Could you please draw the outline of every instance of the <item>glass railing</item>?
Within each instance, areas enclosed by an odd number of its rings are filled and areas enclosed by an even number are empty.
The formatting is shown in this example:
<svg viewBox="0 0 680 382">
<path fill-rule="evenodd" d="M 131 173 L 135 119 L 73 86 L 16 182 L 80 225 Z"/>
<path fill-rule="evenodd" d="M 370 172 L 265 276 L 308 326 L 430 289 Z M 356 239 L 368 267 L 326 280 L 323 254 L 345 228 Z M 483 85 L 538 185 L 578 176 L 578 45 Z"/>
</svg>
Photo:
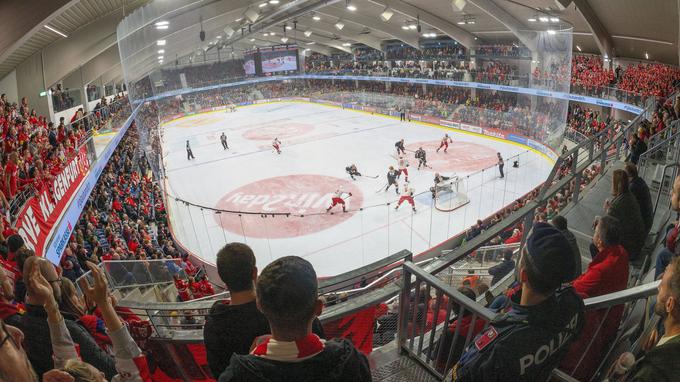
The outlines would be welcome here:
<svg viewBox="0 0 680 382">
<path fill-rule="evenodd" d="M 63 111 L 83 104 L 83 101 L 81 95 L 81 91 L 78 89 L 65 89 L 63 90 L 52 90 L 51 93 L 53 108 L 55 113 Z"/>
</svg>

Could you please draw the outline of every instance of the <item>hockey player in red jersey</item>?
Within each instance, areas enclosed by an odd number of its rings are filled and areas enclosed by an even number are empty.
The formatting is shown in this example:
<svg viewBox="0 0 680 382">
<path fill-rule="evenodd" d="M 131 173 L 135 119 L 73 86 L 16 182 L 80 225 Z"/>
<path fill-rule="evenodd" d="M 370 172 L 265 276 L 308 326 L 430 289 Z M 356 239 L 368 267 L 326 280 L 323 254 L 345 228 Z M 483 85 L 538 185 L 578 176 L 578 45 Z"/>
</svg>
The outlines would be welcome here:
<svg viewBox="0 0 680 382">
<path fill-rule="evenodd" d="M 277 139 L 279 138 L 274 138 L 274 139 L 272 142 L 272 146 L 276 151 L 279 154 L 281 154 L 281 149 L 280 151 L 281 142 Z"/>
<path fill-rule="evenodd" d="M 396 206 L 395 205 L 395 210 L 398 210 L 399 206 L 405 201 L 407 201 L 412 206 L 413 212 L 417 212 L 416 211 L 415 205 L 413 197 L 414 193 L 414 189 L 410 187 L 409 183 L 407 181 L 403 186 L 402 192 L 399 200 Z"/>
<path fill-rule="evenodd" d="M 331 204 L 326 210 L 326 212 L 328 212 L 334 207 L 339 204 L 342 205 L 343 212 L 346 212 L 346 206 L 344 198 L 343 200 L 343 194 L 348 194 L 351 198 L 352 194 L 351 192 L 344 192 L 344 191 L 341 185 L 335 192 L 332 197 Z"/>
<path fill-rule="evenodd" d="M 449 134 L 445 134 L 445 135 L 442 139 L 440 145 L 436 151 L 437 153 L 443 147 L 444 149 L 444 151 L 446 154 L 449 144 L 453 142 L 451 138 L 447 135 Z"/>
</svg>

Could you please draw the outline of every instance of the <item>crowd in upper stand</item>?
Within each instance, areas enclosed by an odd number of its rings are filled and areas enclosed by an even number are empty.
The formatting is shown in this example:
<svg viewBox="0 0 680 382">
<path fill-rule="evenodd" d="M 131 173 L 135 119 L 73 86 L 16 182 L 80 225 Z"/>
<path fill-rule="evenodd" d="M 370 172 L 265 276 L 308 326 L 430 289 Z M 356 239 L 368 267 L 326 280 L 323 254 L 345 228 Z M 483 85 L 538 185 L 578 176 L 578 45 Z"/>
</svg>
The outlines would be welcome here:
<svg viewBox="0 0 680 382">
<path fill-rule="evenodd" d="M 131 268 L 106 268 L 121 282 L 144 282 L 149 275 L 164 272 L 174 279 L 180 301 L 213 294 L 212 286 L 172 239 L 160 186 L 150 170 L 153 163 L 141 147 L 143 133 L 154 151 L 161 150 L 156 127 L 159 115 L 175 115 L 194 103 L 204 108 L 242 102 L 257 96 L 268 98 L 324 94 L 329 98 L 361 103 L 361 98 L 345 98 L 353 93 L 372 92 L 395 98 L 380 107 L 408 107 L 410 112 L 437 116 L 524 134 L 539 139 L 546 138 L 534 127 L 563 112 L 557 104 L 543 103 L 530 113 L 528 100 L 519 96 L 480 91 L 474 96 L 467 90 L 392 84 L 389 93 L 383 83 L 362 81 L 357 88 L 353 82 L 306 81 L 211 90 L 149 104 L 137 119 L 142 129 L 131 128 L 105 167 L 57 267 L 35 256 L 5 222 L 0 248 L 3 261 L 18 271 L 13 282 L 0 271 L 0 380 L 99 381 L 102 373 L 111 381 L 152 381 L 142 344 L 145 323 L 131 311 L 117 306 L 107 287 L 103 271 L 94 265 L 107 260 L 141 260 Z M 583 381 L 591 378 L 617 332 L 625 312 L 622 306 L 585 312 L 581 300 L 628 288 L 631 271 L 643 260 L 643 245 L 652 228 L 653 212 L 649 189 L 635 167 L 651 136 L 665 130 L 680 117 L 679 100 L 660 102 L 647 122 L 627 140 L 627 163 L 624 170 L 613 170 L 611 197 L 593 222 L 595 228 L 589 253 L 581 253 L 561 211 L 573 200 L 574 190 L 585 191 L 602 171 L 598 164 L 590 167 L 537 209 L 530 228 L 519 222 L 490 240 L 489 244 L 520 243 L 524 231 L 531 231 L 518 254 L 503 253 L 503 262 L 489 270 L 494 283 L 517 267 L 518 281 L 495 297 L 486 285 L 470 275 L 458 290 L 470 300 L 485 295 L 487 307 L 504 315 L 490 323 L 492 330 L 468 313 L 450 317 L 435 308 L 434 299 L 421 296 L 418 318 L 429 328 L 445 321 L 446 329 L 436 345 L 438 350 L 451 348 L 456 335 L 458 347 L 433 355 L 441 372 L 452 358 L 454 380 L 544 380 L 555 366 Z M 253 251 L 245 245 L 231 242 L 217 253 L 217 272 L 230 291 L 230 300 L 214 303 L 204 329 L 210 372 L 221 381 L 256 380 L 372 380 L 368 361 L 349 340 L 327 339 L 318 319 L 325 302 L 318 295 L 318 280 L 311 263 L 294 255 L 273 261 L 258 274 Z M 11 105 L 2 97 L 0 107 L 3 143 L 3 193 L 10 198 L 21 190 L 19 179 L 30 180 L 29 187 L 48 181 L 49 168 L 39 164 L 62 165 L 89 127 L 77 124 L 52 127 L 32 112 L 24 99 L 19 107 Z M 656 259 L 656 275 L 661 281 L 653 311 L 662 320 L 645 347 L 646 356 L 633 365 L 626 364 L 627 380 L 641 381 L 678 380 L 680 372 L 676 357 L 680 356 L 680 223 L 673 221 Z M 610 125 L 610 118 L 578 104 L 568 110 L 568 126 L 587 137 L 597 135 Z M 539 197 L 537 188 L 464 232 L 465 240 L 472 240 Z M 644 77 L 634 88 L 651 95 L 670 93 L 676 73 L 661 67 L 634 75 Z M 394 338 L 394 306 L 377 307 L 375 336 L 383 343 Z M 599 86 L 611 73 L 579 73 L 579 86 Z M 614 80 L 621 88 L 630 86 L 629 68 L 613 71 Z M 671 201 L 673 211 L 680 214 L 680 177 L 674 180 Z M 197 69 L 186 79 L 191 84 L 204 84 L 214 77 Z M 573 157 L 567 157 L 558 171 L 556 183 L 573 170 Z M 92 270 L 92 279 L 79 286 L 85 295 L 76 294 L 75 283 L 87 269 Z M 227 76 L 239 74 L 233 63 L 228 68 L 217 64 L 211 68 Z M 577 59 L 583 71 L 592 70 L 592 59 Z M 556 341 L 539 362 L 543 344 Z M 150 84 L 139 87 L 139 94 L 151 94 Z M 506 71 L 494 63 L 494 77 Z M 591 260 L 585 270 L 580 261 L 589 256 Z M 489 51 L 515 56 L 497 47 Z M 473 340 L 467 348 L 462 347 L 467 336 Z"/>
</svg>

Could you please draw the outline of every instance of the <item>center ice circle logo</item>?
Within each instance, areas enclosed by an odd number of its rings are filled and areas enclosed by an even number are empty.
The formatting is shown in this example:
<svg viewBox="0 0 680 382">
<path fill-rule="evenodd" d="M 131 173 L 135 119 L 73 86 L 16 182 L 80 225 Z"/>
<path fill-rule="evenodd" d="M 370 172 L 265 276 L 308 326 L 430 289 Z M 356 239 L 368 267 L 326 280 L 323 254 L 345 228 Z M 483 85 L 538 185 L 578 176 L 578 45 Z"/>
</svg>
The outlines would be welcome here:
<svg viewBox="0 0 680 382">
<path fill-rule="evenodd" d="M 218 202 L 215 208 L 232 211 L 241 211 L 241 215 L 234 213 L 223 213 L 214 215 L 215 221 L 224 229 L 230 232 L 248 237 L 263 238 L 285 238 L 305 235 L 321 231 L 345 222 L 354 214 L 353 210 L 360 208 L 363 204 L 363 196 L 359 188 L 350 181 L 334 177 L 319 175 L 288 175 L 260 180 L 240 187 L 226 194 Z M 352 193 L 351 197 L 344 195 L 347 213 L 343 213 L 340 205 L 334 207 L 331 214 L 326 212 L 326 208 L 330 206 L 333 194 L 341 185 L 346 193 Z M 266 215 L 274 213 L 291 213 L 290 217 Z M 255 214 L 245 214 L 250 211 Z"/>
<path fill-rule="evenodd" d="M 313 124 L 288 122 L 284 121 L 283 123 L 259 125 L 257 128 L 249 129 L 242 134 L 243 138 L 251 140 L 263 140 L 267 141 L 275 138 L 284 139 L 300 136 L 312 131 L 314 128 Z"/>
</svg>

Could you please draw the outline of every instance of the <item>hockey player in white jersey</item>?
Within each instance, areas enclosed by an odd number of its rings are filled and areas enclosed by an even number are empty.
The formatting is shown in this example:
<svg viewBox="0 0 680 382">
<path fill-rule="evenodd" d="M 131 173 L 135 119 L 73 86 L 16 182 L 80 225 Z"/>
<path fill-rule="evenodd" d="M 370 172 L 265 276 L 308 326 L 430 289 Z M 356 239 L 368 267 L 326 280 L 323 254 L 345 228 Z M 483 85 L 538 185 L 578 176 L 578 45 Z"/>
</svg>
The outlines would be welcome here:
<svg viewBox="0 0 680 382">
<path fill-rule="evenodd" d="M 408 169 L 409 163 L 408 159 L 404 156 L 400 156 L 398 160 L 398 169 L 401 175 L 403 173 L 405 176 L 405 182 L 409 182 L 409 178 Z"/>
<path fill-rule="evenodd" d="M 352 196 L 352 192 L 346 192 L 344 191 L 342 186 L 340 186 L 334 193 L 331 200 L 331 204 L 326 210 L 326 212 L 328 212 L 334 207 L 339 204 L 342 205 L 343 212 L 346 212 L 346 204 L 343 195 L 347 194 L 350 198 Z"/>
<path fill-rule="evenodd" d="M 412 206 L 413 212 L 417 212 L 416 211 L 415 205 L 413 197 L 414 193 L 414 189 L 410 187 L 410 185 L 407 181 L 403 186 L 400 198 L 396 206 L 395 205 L 395 210 L 398 210 L 399 206 L 405 201 L 406 201 Z"/>
</svg>

